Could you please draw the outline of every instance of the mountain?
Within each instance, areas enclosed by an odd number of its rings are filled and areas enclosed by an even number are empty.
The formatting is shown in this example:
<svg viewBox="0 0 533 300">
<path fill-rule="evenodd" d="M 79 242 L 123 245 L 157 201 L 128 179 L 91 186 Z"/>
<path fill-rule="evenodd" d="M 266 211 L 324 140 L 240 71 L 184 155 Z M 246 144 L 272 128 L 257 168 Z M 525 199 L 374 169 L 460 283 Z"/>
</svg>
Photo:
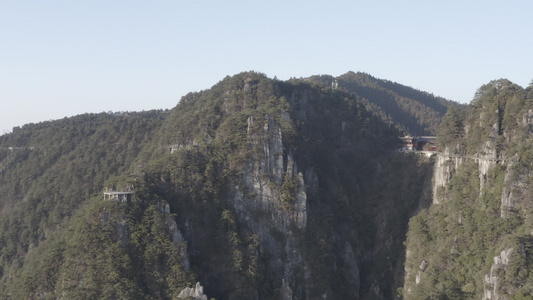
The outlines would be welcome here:
<svg viewBox="0 0 533 300">
<path fill-rule="evenodd" d="M 404 299 L 531 299 L 533 295 L 533 252 L 531 168 L 533 161 L 533 85 L 525 89 L 505 79 L 493 81 L 481 87 L 465 111 L 450 109 L 444 118 L 439 133 L 439 139 L 442 152 L 438 154 L 435 163 L 433 203 L 429 208 L 423 210 L 410 220 L 406 244 L 407 251 L 405 284 L 403 290 Z"/>
<path fill-rule="evenodd" d="M 332 84 L 338 89 L 357 96 L 359 100 L 364 104 L 366 109 L 386 122 L 392 124 L 403 133 L 417 135 L 436 135 L 442 116 L 446 113 L 448 108 L 452 106 L 460 108 L 464 106 L 452 101 L 387 80 L 378 79 L 367 74 L 359 72 L 357 73 L 349 72 L 338 77 L 334 78 L 328 75 L 314 76 L 306 79 L 306 81 L 327 86 Z"/>
<path fill-rule="evenodd" d="M 209 89 L 185 95 L 174 109 L 162 111 L 87 114 L 60 120 L 26 125 L 0 138 L 0 299 L 177 299 L 186 297 L 228 299 L 391 299 L 404 287 L 405 238 L 410 218 L 431 205 L 433 159 L 395 153 L 403 130 L 420 130 L 422 134 L 434 133 L 434 122 L 440 123 L 446 106 L 462 110 L 461 106 L 429 94 L 362 74 L 348 73 L 337 78 L 322 76 L 280 81 L 252 71 L 225 78 Z"/>
</svg>

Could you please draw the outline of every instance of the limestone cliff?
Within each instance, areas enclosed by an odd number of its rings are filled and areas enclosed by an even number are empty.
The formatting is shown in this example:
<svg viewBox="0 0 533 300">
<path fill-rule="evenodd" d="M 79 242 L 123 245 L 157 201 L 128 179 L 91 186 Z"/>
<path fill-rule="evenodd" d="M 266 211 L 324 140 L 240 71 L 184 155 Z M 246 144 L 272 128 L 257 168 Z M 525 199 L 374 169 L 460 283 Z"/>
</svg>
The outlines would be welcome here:
<svg viewBox="0 0 533 300">
<path fill-rule="evenodd" d="M 286 295 L 292 294 L 291 286 L 297 285 L 293 268 L 298 265 L 307 268 L 301 256 L 295 248 L 294 233 L 292 227 L 293 223 L 299 230 L 305 230 L 307 219 L 306 207 L 307 203 L 306 187 L 303 174 L 298 169 L 292 155 L 291 150 L 283 145 L 283 132 L 281 126 L 268 114 L 258 117 L 250 116 L 247 120 L 247 142 L 251 153 L 243 177 L 243 186 L 235 186 L 235 195 L 233 199 L 233 205 L 239 219 L 246 223 L 252 231 L 258 234 L 265 249 L 278 258 L 271 262 L 268 268 L 283 275 L 283 282 L 282 289 L 287 299 L 293 298 Z M 280 234 L 284 243 L 280 243 Z M 276 237 L 271 233 L 277 232 Z M 304 287 L 306 291 L 310 287 Z M 292 122 L 289 117 L 288 122 Z"/>
<path fill-rule="evenodd" d="M 193 289 L 188 287 L 182 290 L 177 297 L 179 299 L 204 300 L 208 299 L 206 295 L 204 294 L 203 289 L 203 288 L 198 281 Z"/>
<path fill-rule="evenodd" d="M 390 150 L 396 148 L 398 134 L 391 126 L 384 124 L 367 111 L 355 95 L 312 86 L 297 80 L 284 83 L 269 80 L 260 74 L 245 73 L 224 80 L 207 92 L 188 95 L 165 127 L 173 133 L 170 161 L 170 172 L 152 176 L 157 181 L 163 181 L 161 190 L 175 191 L 175 200 L 171 200 L 171 210 L 175 207 L 191 256 L 191 265 L 199 266 L 199 278 L 208 295 L 224 299 L 254 298 L 258 295 L 273 294 L 285 299 L 391 299 L 402 284 L 403 242 L 408 218 L 418 209 L 426 206 L 431 193 L 430 181 L 431 159 L 391 154 Z M 212 242 L 221 250 L 212 249 L 211 243 L 204 242 L 198 237 L 211 236 L 213 229 L 221 236 Z M 189 189 L 197 183 L 188 183 L 183 174 L 199 183 L 197 189 Z M 398 172 L 407 172 L 411 176 L 397 176 Z M 193 169 L 199 173 L 186 173 Z M 181 199 L 191 199 L 184 204 Z M 198 162 L 192 169 L 191 162 Z M 168 193 L 159 196 L 168 198 Z"/>
<path fill-rule="evenodd" d="M 529 280 L 532 240 L 530 194 L 530 167 L 533 163 L 530 151 L 532 142 L 530 118 L 532 114 L 528 91 L 505 80 L 490 82 L 480 89 L 462 117 L 455 111 L 444 118 L 440 139 L 446 147 L 437 155 L 433 179 L 433 205 L 427 210 L 423 210 L 411 220 L 407 241 L 406 277 L 403 292 L 405 299 L 417 299 L 423 295 L 449 298 L 516 299 L 525 299 L 533 295 Z"/>
</svg>

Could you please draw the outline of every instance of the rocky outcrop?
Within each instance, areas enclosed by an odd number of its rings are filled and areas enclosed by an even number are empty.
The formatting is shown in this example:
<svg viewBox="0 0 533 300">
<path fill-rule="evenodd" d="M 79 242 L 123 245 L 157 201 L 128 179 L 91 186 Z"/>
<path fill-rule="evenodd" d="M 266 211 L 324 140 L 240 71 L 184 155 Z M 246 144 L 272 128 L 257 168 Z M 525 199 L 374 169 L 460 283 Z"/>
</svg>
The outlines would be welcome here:
<svg viewBox="0 0 533 300">
<path fill-rule="evenodd" d="M 458 169 L 460 165 L 464 163 L 467 160 L 474 161 L 478 164 L 479 178 L 479 188 L 480 196 L 488 180 L 487 176 L 497 163 L 500 161 L 497 156 L 492 143 L 486 143 L 483 148 L 482 154 L 475 155 L 457 154 L 452 154 L 450 150 L 446 149 L 441 153 L 437 153 L 437 158 L 435 163 L 433 189 L 433 204 L 440 204 L 442 196 L 441 192 L 450 181 Z"/>
<path fill-rule="evenodd" d="M 419 284 L 421 280 L 423 273 L 426 269 L 428 265 L 427 261 L 425 260 L 423 260 L 420 265 L 419 268 L 418 272 L 415 279 L 415 284 Z"/>
<path fill-rule="evenodd" d="M 357 260 L 352 247 L 350 243 L 346 242 L 343 253 L 344 271 L 347 282 L 347 286 L 352 287 L 352 289 L 350 292 L 352 299 L 356 299 L 359 297 L 360 283 L 360 273 Z M 379 291 L 378 293 L 375 295 L 379 295 Z"/>
<path fill-rule="evenodd" d="M 264 123 L 260 124 L 258 120 L 251 115 L 248 119 L 248 141 L 252 154 L 249 160 L 248 171 L 244 173 L 243 178 L 245 188 L 237 190 L 234 201 L 235 209 L 243 219 L 252 219 L 251 212 L 259 210 L 269 212 L 271 216 L 269 224 L 274 225 L 279 229 L 285 230 L 293 221 L 298 228 L 305 228 L 307 221 L 307 215 L 306 211 L 307 201 L 306 187 L 303 173 L 299 171 L 290 149 L 285 150 L 282 140 L 282 129 L 268 113 L 264 118 Z M 288 210 L 281 201 L 281 187 L 284 180 L 295 180 L 296 188 L 291 196 L 295 199 Z"/>
<path fill-rule="evenodd" d="M 178 249 L 178 253 L 181 258 L 181 264 L 184 270 L 187 271 L 190 269 L 190 261 L 189 256 L 187 250 L 187 243 L 179 229 L 175 219 L 171 214 L 170 208 L 170 204 L 159 201 L 156 204 L 156 206 L 158 211 L 165 215 L 165 222 L 169 234 L 172 239 L 172 242 L 176 245 Z"/>
<path fill-rule="evenodd" d="M 480 182 L 480 195 L 483 190 L 487 182 L 487 175 L 491 169 L 495 166 L 498 160 L 498 156 L 497 152 L 495 148 L 495 143 L 492 141 L 486 141 L 477 157 L 476 161 L 478 162 L 478 166 Z M 493 129 L 496 130 L 498 129 Z"/>
<path fill-rule="evenodd" d="M 202 285 L 198 281 L 193 289 L 188 287 L 184 289 L 179 293 L 178 298 L 179 299 L 203 300 L 204 300 L 208 299 L 206 295 L 204 294 Z"/>
<path fill-rule="evenodd" d="M 247 131 L 248 144 L 251 154 L 249 158 L 247 170 L 243 175 L 244 186 L 236 186 L 233 201 L 234 208 L 240 220 L 244 221 L 260 238 L 264 247 L 273 257 L 270 267 L 283 275 L 283 285 L 282 290 L 286 299 L 292 299 L 292 291 L 291 284 L 295 284 L 293 268 L 303 263 L 301 257 L 295 249 L 295 244 L 291 227 L 293 225 L 300 229 L 305 229 L 307 222 L 307 198 L 305 178 L 304 173 L 299 171 L 290 149 L 284 147 L 282 128 L 271 115 L 265 114 L 262 118 L 250 116 L 247 121 L 248 126 Z M 306 174 L 316 187 L 316 175 L 311 171 Z M 283 122 L 292 122 L 286 113 L 283 117 Z M 280 233 L 273 236 L 273 232 Z M 291 198 L 293 202 L 286 201 Z M 279 240 L 282 235 L 283 241 Z M 282 188 L 288 186 L 293 188 Z"/>
<path fill-rule="evenodd" d="M 116 240 L 120 242 L 122 246 L 126 246 L 128 244 L 129 240 L 129 227 L 125 219 L 124 220 L 122 216 L 112 221 L 115 223 L 116 236 Z M 113 212 L 108 212 L 105 206 L 102 212 L 101 220 L 102 226 L 109 222 L 113 217 L 114 216 Z"/>
<path fill-rule="evenodd" d="M 283 278 L 282 283 L 282 284 L 280 292 L 280 299 L 283 300 L 292 300 L 293 298 L 293 292 L 291 288 Z"/>
<path fill-rule="evenodd" d="M 529 188 L 528 183 L 529 183 L 531 174 L 528 167 L 520 163 L 520 158 L 516 155 L 511 158 L 506 160 L 506 169 L 504 182 L 504 186 L 502 190 L 501 205 L 501 217 L 506 218 L 520 210 L 524 208 L 524 200 L 528 198 Z"/>
<path fill-rule="evenodd" d="M 442 196 L 440 195 L 442 191 L 445 187 L 448 184 L 458 168 L 463 162 L 463 158 L 462 157 L 449 154 L 449 150 L 447 149 L 442 153 L 437 154 L 435 164 L 433 178 L 433 204 L 440 204 Z"/>
<path fill-rule="evenodd" d="M 494 257 L 494 262 L 490 269 L 490 273 L 485 275 L 484 282 L 484 291 L 483 300 L 494 300 L 507 299 L 499 293 L 500 286 L 499 285 L 501 278 L 497 275 L 497 271 L 501 270 L 505 271 L 511 260 L 511 257 L 514 251 L 514 248 L 509 248 L 504 250 L 498 255 Z"/>
</svg>

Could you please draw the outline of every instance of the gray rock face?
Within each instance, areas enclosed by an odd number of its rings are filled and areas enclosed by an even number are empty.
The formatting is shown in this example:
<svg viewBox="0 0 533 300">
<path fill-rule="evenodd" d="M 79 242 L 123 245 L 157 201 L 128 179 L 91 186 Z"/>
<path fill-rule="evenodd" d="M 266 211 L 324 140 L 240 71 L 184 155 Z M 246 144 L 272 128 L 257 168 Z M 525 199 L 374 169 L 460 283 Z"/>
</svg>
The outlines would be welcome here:
<svg viewBox="0 0 533 300">
<path fill-rule="evenodd" d="M 529 189 L 528 185 L 531 175 L 529 170 L 520 165 L 519 159 L 517 154 L 510 159 L 506 160 L 505 184 L 502 191 L 501 206 L 501 217 L 505 218 L 509 216 L 511 211 L 519 209 L 523 204 L 528 196 L 525 196 Z"/>
<path fill-rule="evenodd" d="M 290 149 L 284 147 L 282 127 L 271 115 L 266 114 L 259 121 L 259 117 L 250 116 L 247 121 L 248 126 L 247 130 L 248 144 L 251 150 L 247 170 L 243 175 L 244 187 L 236 186 L 233 201 L 233 205 L 239 219 L 245 222 L 260 237 L 262 244 L 272 257 L 270 267 L 284 279 L 284 291 L 286 299 L 292 299 L 292 291 L 291 286 L 294 281 L 293 268 L 302 263 L 301 255 L 295 251 L 291 225 L 304 230 L 307 224 L 307 197 L 304 173 L 299 171 Z M 282 201 L 282 186 L 287 179 L 295 182 L 296 189 L 292 191 L 290 196 L 295 202 L 288 205 Z M 286 113 L 281 113 L 281 122 L 292 123 L 290 116 Z M 312 179 L 316 187 L 317 175 L 311 172 L 306 176 Z M 273 232 L 279 233 L 273 236 Z"/>
<path fill-rule="evenodd" d="M 299 172 L 297 176 L 298 180 L 298 184 L 297 201 L 295 207 L 295 221 L 298 228 L 303 229 L 306 227 L 307 221 L 307 195 L 305 189 L 305 185 L 303 173 Z"/>
<path fill-rule="evenodd" d="M 289 285 L 287 284 L 285 280 L 283 280 L 282 283 L 280 294 L 281 294 L 280 297 L 281 300 L 292 300 L 293 298 L 293 292 Z"/>
<path fill-rule="evenodd" d="M 440 153 L 438 154 L 436 159 L 433 178 L 434 178 L 433 189 L 433 204 L 439 204 L 440 200 L 439 191 L 445 187 L 450 181 L 458 167 L 463 163 L 463 158 L 451 155 L 448 148 L 442 154 Z"/>
<path fill-rule="evenodd" d="M 479 167 L 480 189 L 480 193 L 484 188 L 487 181 L 487 175 L 490 170 L 496 165 L 497 155 L 495 148 L 495 143 L 491 141 L 487 141 L 484 145 L 479 156 L 477 160 Z"/>
<path fill-rule="evenodd" d="M 487 181 L 487 175 L 494 167 L 498 161 L 496 153 L 491 142 L 487 142 L 484 146 L 481 154 L 475 156 L 458 154 L 453 154 L 451 150 L 447 148 L 443 152 L 438 154 L 436 159 L 433 179 L 434 177 L 433 190 L 433 204 L 439 204 L 441 201 L 439 193 L 450 181 L 461 164 L 462 164 L 467 160 L 475 161 L 478 165 L 480 185 L 480 195 Z"/>
<path fill-rule="evenodd" d="M 355 255 L 352 247 L 350 243 L 346 242 L 343 253 L 343 257 L 345 272 L 348 276 L 344 276 L 348 279 L 349 286 L 354 287 L 351 296 L 353 296 L 353 299 L 357 299 L 359 295 L 360 285 L 360 273 Z"/>
<path fill-rule="evenodd" d="M 194 288 L 190 288 L 188 287 L 184 289 L 179 293 L 178 298 L 180 299 L 184 299 L 188 297 L 190 297 L 194 300 L 208 300 L 207 296 L 203 293 L 203 288 L 200 283 L 201 282 L 197 282 Z"/>
<path fill-rule="evenodd" d="M 484 282 L 484 291 L 483 300 L 495 300 L 506 299 L 498 294 L 498 288 L 499 278 L 496 274 L 496 271 L 500 269 L 505 269 L 508 265 L 510 261 L 512 255 L 514 251 L 514 248 L 509 248 L 502 251 L 499 255 L 494 257 L 494 262 L 491 268 L 490 273 L 485 275 Z"/>
<path fill-rule="evenodd" d="M 421 280 L 423 273 L 426 269 L 428 265 L 427 261 L 425 260 L 423 260 L 420 265 L 419 267 L 419 271 L 418 272 L 415 280 L 415 284 L 419 284 Z"/>
<path fill-rule="evenodd" d="M 165 223 L 167 226 L 168 232 L 173 242 L 178 248 L 178 252 L 181 258 L 181 264 L 185 271 L 190 270 L 190 262 L 187 250 L 187 243 L 183 237 L 173 216 L 170 215 L 170 208 L 169 203 L 157 202 L 157 210 L 163 214 L 165 214 Z"/>
<path fill-rule="evenodd" d="M 307 198 L 303 173 L 299 172 L 290 150 L 285 150 L 282 140 L 282 129 L 270 115 L 265 115 L 265 122 L 261 124 L 252 116 L 248 118 L 248 141 L 250 148 L 253 149 L 249 162 L 248 170 L 243 176 L 246 192 L 238 188 L 234 198 L 234 205 L 241 218 L 248 220 L 254 219 L 250 212 L 261 210 L 271 215 L 269 223 L 285 231 L 292 221 L 300 228 L 305 228 L 307 221 L 306 207 L 307 203 Z M 292 211 L 284 211 L 282 207 L 280 189 L 285 176 L 293 177 L 297 183 L 297 190 L 294 196 L 296 200 Z M 259 224 L 263 220 L 257 220 Z"/>
<path fill-rule="evenodd" d="M 129 227 L 125 219 L 118 219 L 120 220 L 115 220 L 116 224 L 117 241 L 118 241 L 124 246 L 128 244 L 129 240 Z M 113 213 L 108 211 L 104 208 L 101 219 L 102 225 L 104 225 L 110 221 L 113 217 Z"/>
</svg>

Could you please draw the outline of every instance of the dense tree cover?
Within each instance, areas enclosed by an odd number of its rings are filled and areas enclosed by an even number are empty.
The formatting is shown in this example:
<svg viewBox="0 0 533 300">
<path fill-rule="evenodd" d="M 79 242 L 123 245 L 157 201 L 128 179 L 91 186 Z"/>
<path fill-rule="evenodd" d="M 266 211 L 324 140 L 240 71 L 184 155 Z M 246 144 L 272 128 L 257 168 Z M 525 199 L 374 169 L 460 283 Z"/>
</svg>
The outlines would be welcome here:
<svg viewBox="0 0 533 300">
<path fill-rule="evenodd" d="M 448 153 L 461 156 L 459 167 L 454 169 L 455 162 L 449 161 L 451 181 L 439 192 L 439 203 L 422 211 L 410 220 L 407 239 L 406 284 L 403 293 L 406 299 L 486 299 L 486 292 L 497 294 L 508 299 L 530 299 L 533 295 L 533 259 L 531 229 L 532 220 L 530 171 L 533 157 L 533 141 L 531 137 L 533 100 L 530 88 L 524 89 L 505 79 L 490 82 L 481 87 L 470 105 L 463 111 L 451 108 L 443 119 L 439 133 L 439 140 Z M 502 252 L 511 251 L 512 255 L 503 263 L 501 258 Z M 495 256 L 501 261 L 497 265 Z"/>
<path fill-rule="evenodd" d="M 150 205 L 138 216 L 131 211 L 138 208 L 139 203 L 126 204 L 104 200 L 100 197 L 89 200 L 59 229 L 53 233 L 36 250 L 28 252 L 26 259 L 13 283 L 6 284 L 6 292 L 11 291 L 9 296 L 16 299 L 26 299 L 44 297 L 48 298 L 89 299 L 174 299 L 183 288 L 193 283 L 192 273 L 185 269 L 183 259 L 180 253 L 180 246 L 172 243 L 168 225 L 172 217 L 160 212 L 155 204 Z"/>
<path fill-rule="evenodd" d="M 56 121 L 26 125 L 0 138 L 0 297 L 16 299 L 42 298 L 96 299 L 175 299 L 180 290 L 200 280 L 207 294 L 218 299 L 279 299 L 284 292 L 281 279 L 286 280 L 297 298 L 316 298 L 325 294 L 333 298 L 374 298 L 376 294 L 391 299 L 402 284 L 404 238 L 408 219 L 415 210 L 426 206 L 431 162 L 408 156 L 387 154 L 397 148 L 399 128 L 408 128 L 418 122 L 431 134 L 436 113 L 428 111 L 429 123 L 412 114 L 405 114 L 402 120 L 391 114 L 385 122 L 369 109 L 376 98 L 423 98 L 426 106 L 435 109 L 451 104 L 442 99 L 398 85 L 366 77 L 371 83 L 356 83 L 360 90 L 349 90 L 347 78 L 337 91 L 313 81 L 294 79 L 282 82 L 254 72 L 246 72 L 224 79 L 208 90 L 187 94 L 173 110 L 136 113 L 88 114 Z M 258 175 L 268 177 L 274 203 L 270 208 L 244 212 L 235 208 L 237 194 L 248 204 L 256 199 L 247 181 L 265 150 L 265 142 L 279 132 L 283 148 L 272 156 L 280 157 L 285 172 L 278 178 L 267 172 Z M 296 226 L 294 219 L 300 176 L 289 172 L 288 164 L 295 164 L 306 180 L 308 222 L 305 228 Z M 136 192 L 130 202 L 120 203 L 102 199 L 102 189 L 134 187 Z M 267 220 L 283 219 L 286 224 L 270 226 Z M 285 263 L 295 264 L 286 275 Z M 265 233 L 261 226 L 266 223 L 269 227 Z"/>
<path fill-rule="evenodd" d="M 410 133 L 416 135 L 436 135 L 441 119 L 449 107 L 462 107 L 458 103 L 390 81 L 378 79 L 364 73 L 349 72 L 336 78 L 327 75 L 310 77 L 306 80 L 327 86 L 335 79 L 338 83 L 338 89 L 355 94 L 365 106 L 368 110 L 388 123 L 394 124 L 398 129 L 404 133 Z"/>
<path fill-rule="evenodd" d="M 16 128 L 13 133 L 0 137 L 0 143 L 2 150 L 0 180 L 1 207 L 0 230 L 0 269 L 10 276 L 2 276 L 0 290 L 7 293 L 10 289 L 3 284 L 10 284 L 12 278 L 26 258 L 26 254 L 53 235 L 55 231 L 93 195 L 101 192 L 110 177 L 126 173 L 137 166 L 135 162 L 142 149 L 150 140 L 151 134 L 161 125 L 161 121 L 166 113 L 161 111 L 152 111 L 143 113 L 97 114 L 88 114 L 56 121 L 25 125 L 21 128 Z M 17 147 L 9 151 L 8 147 Z"/>
<path fill-rule="evenodd" d="M 452 106 L 448 110 L 444 116 L 441 123 L 439 128 L 438 141 L 439 147 L 442 149 L 447 149 L 456 150 L 457 146 L 461 139 L 464 135 L 464 111 L 457 107 Z"/>
<path fill-rule="evenodd" d="M 340 233 L 338 228 L 368 227 L 371 218 L 368 212 L 357 211 L 364 205 L 359 185 L 352 184 L 359 179 L 367 195 L 378 189 L 380 178 L 374 176 L 371 182 L 366 175 L 376 172 L 368 159 L 395 149 L 397 132 L 374 117 L 353 97 L 347 94 L 313 88 L 303 81 L 275 82 L 257 73 L 244 73 L 224 80 L 205 92 L 187 95 L 163 125 L 175 134 L 164 137 L 175 143 L 178 150 L 169 158 L 190 157 L 185 162 L 198 159 L 204 163 L 191 171 L 188 167 L 181 167 L 162 176 L 155 172 L 155 183 L 164 177 L 165 185 L 164 191 L 174 190 L 189 201 L 169 202 L 180 211 L 190 212 L 180 221 L 198 229 L 194 236 L 210 236 L 188 245 L 199 255 L 190 257 L 200 269 L 199 276 L 202 282 L 213 282 L 205 289 L 219 299 L 231 293 L 243 298 L 253 298 L 258 290 L 266 299 L 279 297 L 280 269 L 271 267 L 273 253 L 269 253 L 266 245 L 256 255 L 258 237 L 246 223 L 235 221 L 235 213 L 227 200 L 232 192 L 232 186 L 242 186 L 242 172 L 249 172 L 248 165 L 259 149 L 249 145 L 247 130 L 262 132 L 264 123 L 272 121 L 282 126 L 284 146 L 293 154 L 298 165 L 312 167 L 324 180 L 324 191 L 309 198 L 309 205 L 314 207 L 308 231 L 296 233 L 305 260 L 314 262 L 309 267 L 313 275 L 313 294 L 318 294 L 335 287 L 330 293 L 349 297 L 344 286 L 332 276 L 325 277 L 323 271 L 334 274 L 333 267 L 341 257 L 328 252 L 341 252 L 345 242 L 335 241 L 334 237 L 341 235 L 342 240 L 348 240 L 355 246 L 362 247 L 362 243 L 352 229 Z M 281 210 L 290 214 L 295 202 L 296 180 L 286 173 L 279 185 Z M 278 229 L 271 228 L 271 236 L 282 245 L 286 238 Z M 211 261 L 205 261 L 205 257 L 215 257 L 229 265 L 218 264 L 215 272 Z M 361 230 L 360 235 L 372 239 L 374 229 Z M 212 220 L 224 220 L 226 233 L 220 231 L 219 225 Z M 338 186 L 341 181 L 344 190 L 334 192 L 327 186 Z M 214 237 L 213 232 L 220 236 L 231 236 L 229 243 Z M 199 217 L 190 216 L 192 211 L 198 211 Z M 247 123 L 251 116 L 257 126 Z M 316 249 L 313 245 L 324 244 L 324 248 Z M 258 211 L 255 217 L 261 217 L 264 212 Z M 377 205 L 384 199 L 379 199 L 371 205 Z M 165 170 L 168 168 L 159 166 L 155 170 Z M 178 166 L 182 163 L 172 163 L 167 166 Z M 368 174 L 360 173 L 363 168 Z M 373 247 L 367 244 L 367 251 Z"/>
</svg>

